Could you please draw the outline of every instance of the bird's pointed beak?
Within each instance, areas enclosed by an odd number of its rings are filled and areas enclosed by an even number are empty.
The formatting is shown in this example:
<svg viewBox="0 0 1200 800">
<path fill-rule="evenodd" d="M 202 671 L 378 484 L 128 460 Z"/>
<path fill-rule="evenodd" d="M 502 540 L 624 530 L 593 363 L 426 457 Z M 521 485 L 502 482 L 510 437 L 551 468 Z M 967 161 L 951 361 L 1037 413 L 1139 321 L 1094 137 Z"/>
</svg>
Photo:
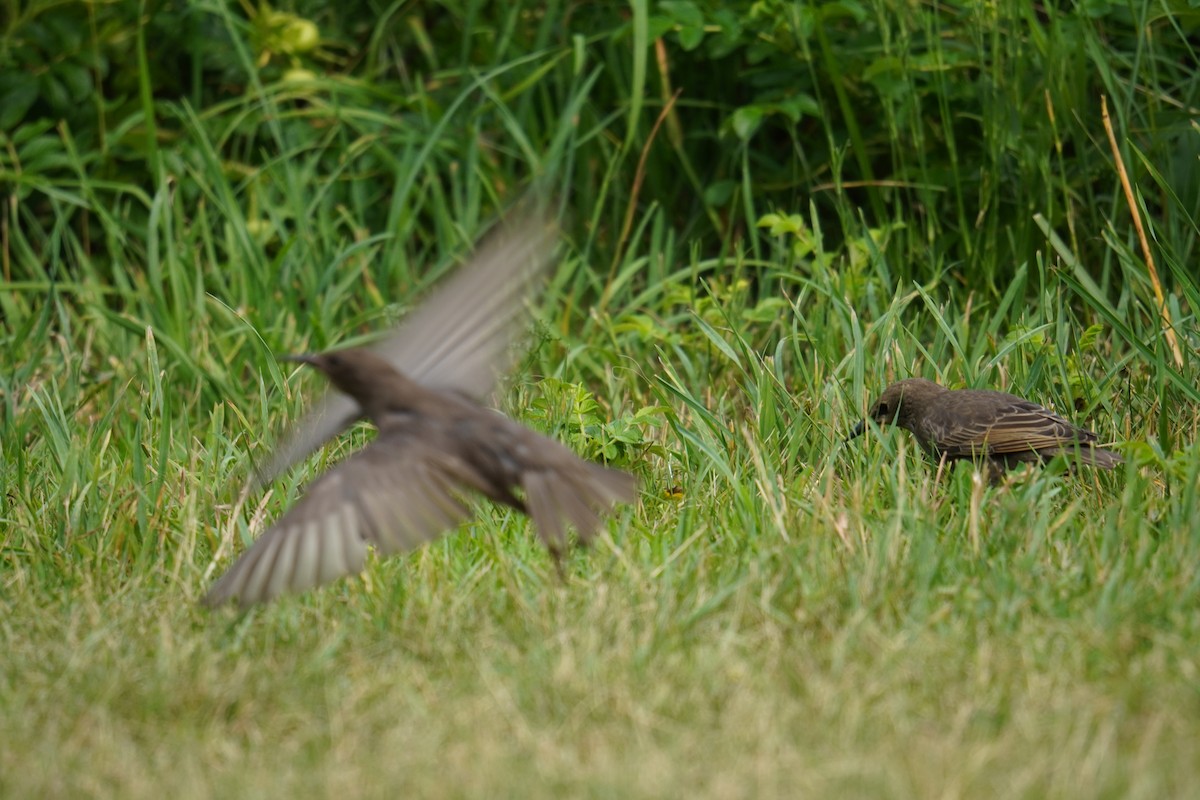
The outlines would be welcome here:
<svg viewBox="0 0 1200 800">
<path fill-rule="evenodd" d="M 864 433 L 866 429 L 866 420 L 861 420 L 855 424 L 846 438 L 843 443 L 851 441 Z"/>
<path fill-rule="evenodd" d="M 277 357 L 282 361 L 297 363 L 307 364 L 311 365 L 316 363 L 316 356 L 312 354 L 288 354 Z"/>
</svg>

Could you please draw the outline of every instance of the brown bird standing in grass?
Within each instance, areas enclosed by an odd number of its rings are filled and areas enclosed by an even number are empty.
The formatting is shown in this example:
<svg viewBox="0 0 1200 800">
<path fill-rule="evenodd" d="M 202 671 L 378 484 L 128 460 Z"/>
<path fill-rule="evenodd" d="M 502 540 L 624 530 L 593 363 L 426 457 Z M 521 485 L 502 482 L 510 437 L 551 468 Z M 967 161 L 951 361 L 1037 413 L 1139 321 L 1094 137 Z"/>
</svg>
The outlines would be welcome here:
<svg viewBox="0 0 1200 800">
<path fill-rule="evenodd" d="M 1008 469 L 1023 463 L 1040 463 L 1061 454 L 1088 465 L 1109 469 L 1124 461 L 1118 454 L 1096 446 L 1097 436 L 1043 407 L 1011 394 L 988 390 L 950 390 L 924 379 L 914 378 L 897 382 L 888 387 L 868 412 L 868 416 L 880 425 L 895 424 L 913 433 L 922 447 L 934 458 L 944 462 L 968 459 L 979 461 L 991 479 L 996 480 Z M 861 435 L 866 429 L 866 421 L 859 421 L 852 430 L 847 441 Z"/>
<path fill-rule="evenodd" d="M 320 368 L 342 394 L 324 400 L 268 464 L 264 477 L 272 476 L 357 419 L 367 417 L 379 428 L 378 438 L 313 482 L 303 498 L 267 531 L 211 589 L 204 602 L 211 606 L 235 599 L 242 607 L 317 586 L 364 568 L 368 544 L 386 557 L 434 538 L 470 516 L 459 495 L 470 489 L 531 516 L 543 541 L 558 560 L 566 544 L 566 523 L 572 524 L 585 544 L 600 526 L 603 514 L 616 502 L 633 500 L 636 484 L 632 476 L 585 461 L 561 444 L 526 428 L 481 404 L 481 396 L 490 393 L 518 327 L 513 322 L 529 284 L 529 270 L 540 271 L 553 249 L 550 225 L 526 219 L 507 228 L 377 349 L 352 349 L 290 359 Z"/>
</svg>

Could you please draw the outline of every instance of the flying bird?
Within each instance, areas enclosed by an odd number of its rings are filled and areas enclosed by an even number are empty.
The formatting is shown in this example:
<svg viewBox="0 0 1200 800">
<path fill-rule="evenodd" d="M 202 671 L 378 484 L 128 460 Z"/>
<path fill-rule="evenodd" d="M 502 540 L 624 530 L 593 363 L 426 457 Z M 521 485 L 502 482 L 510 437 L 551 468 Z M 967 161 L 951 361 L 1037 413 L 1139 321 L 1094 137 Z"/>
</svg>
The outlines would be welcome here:
<svg viewBox="0 0 1200 800">
<path fill-rule="evenodd" d="M 980 462 L 993 480 L 1006 470 L 1024 463 L 1040 463 L 1061 454 L 1087 465 L 1110 469 L 1123 462 L 1121 455 L 1097 446 L 1098 438 L 1095 433 L 1077 426 L 1050 410 L 1017 396 L 999 391 L 967 389 L 949 390 L 929 380 L 914 378 L 897 382 L 888 387 L 868 411 L 868 417 L 881 425 L 896 425 L 913 433 L 921 446 L 935 459 L 950 461 L 968 459 Z M 855 425 L 846 442 L 866 431 L 866 421 L 860 421 Z"/>
<path fill-rule="evenodd" d="M 558 442 L 532 431 L 480 402 L 492 390 L 519 328 L 517 317 L 533 273 L 543 269 L 553 249 L 552 226 L 529 218 L 504 229 L 379 346 L 290 357 L 324 372 L 339 393 L 327 396 L 296 428 L 268 464 L 259 480 L 277 474 L 356 420 L 366 417 L 379 429 L 375 440 L 319 477 L 296 504 L 269 528 L 214 585 L 203 601 L 210 607 L 234 600 L 244 608 L 288 592 L 301 592 L 363 569 L 369 545 L 385 556 L 411 549 L 459 524 L 471 514 L 463 498 L 470 490 L 529 515 L 558 564 L 566 543 L 566 524 L 573 525 L 582 544 L 589 541 L 614 503 L 632 501 L 637 486 L 633 476 L 586 461 Z"/>
</svg>

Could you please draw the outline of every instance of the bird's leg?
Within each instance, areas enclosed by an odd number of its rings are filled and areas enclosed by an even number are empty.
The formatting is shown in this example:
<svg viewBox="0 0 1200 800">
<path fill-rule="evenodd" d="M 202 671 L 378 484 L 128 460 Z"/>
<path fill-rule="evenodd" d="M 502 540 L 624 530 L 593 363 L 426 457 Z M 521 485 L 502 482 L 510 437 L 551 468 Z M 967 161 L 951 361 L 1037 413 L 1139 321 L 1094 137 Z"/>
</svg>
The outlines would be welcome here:
<svg viewBox="0 0 1200 800">
<path fill-rule="evenodd" d="M 988 481 L 989 485 L 994 487 L 1003 484 L 1006 473 L 1006 469 L 1004 464 L 993 459 L 988 458 L 984 460 L 981 466 L 982 477 Z"/>
<path fill-rule="evenodd" d="M 558 577 L 561 583 L 566 583 L 566 578 L 565 568 L 563 562 L 563 554 L 561 545 L 557 542 L 552 542 L 547 545 L 553 560 Z"/>
</svg>

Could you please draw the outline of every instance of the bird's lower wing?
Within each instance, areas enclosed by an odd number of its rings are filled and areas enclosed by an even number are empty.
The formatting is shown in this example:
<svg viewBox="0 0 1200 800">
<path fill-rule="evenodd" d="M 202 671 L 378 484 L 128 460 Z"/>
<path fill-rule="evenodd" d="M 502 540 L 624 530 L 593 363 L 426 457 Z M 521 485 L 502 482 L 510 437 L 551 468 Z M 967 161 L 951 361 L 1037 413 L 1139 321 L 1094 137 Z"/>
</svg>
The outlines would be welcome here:
<svg viewBox="0 0 1200 800">
<path fill-rule="evenodd" d="M 443 533 L 466 518 L 469 512 L 455 494 L 453 477 L 434 459 L 422 457 L 419 442 L 407 447 L 378 440 L 316 480 L 305 496 L 250 547 L 226 574 L 217 581 L 203 601 L 212 607 L 234 599 L 243 607 L 267 601 L 285 592 L 300 592 L 363 570 L 368 544 L 372 544 L 383 556 L 410 549 Z"/>
</svg>

